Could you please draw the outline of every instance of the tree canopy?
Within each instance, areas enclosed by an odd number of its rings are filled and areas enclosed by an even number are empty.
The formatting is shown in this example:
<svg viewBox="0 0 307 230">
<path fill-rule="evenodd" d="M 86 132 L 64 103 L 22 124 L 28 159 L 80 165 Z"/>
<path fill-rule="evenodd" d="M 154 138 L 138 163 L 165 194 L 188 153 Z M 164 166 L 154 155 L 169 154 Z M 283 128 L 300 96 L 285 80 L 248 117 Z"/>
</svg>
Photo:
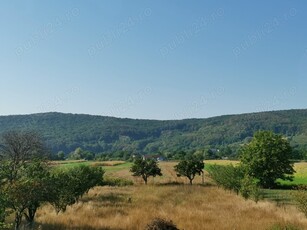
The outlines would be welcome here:
<svg viewBox="0 0 307 230">
<path fill-rule="evenodd" d="M 177 165 L 174 166 L 175 171 L 177 172 L 177 176 L 180 177 L 180 176 L 184 176 L 188 178 L 191 185 L 194 179 L 197 174 L 200 175 L 203 173 L 204 165 L 204 164 L 203 160 L 198 158 L 199 157 L 192 157 L 191 159 L 185 160 L 180 161 Z"/>
<path fill-rule="evenodd" d="M 137 158 L 136 158 L 130 170 L 133 174 L 131 175 L 136 176 L 141 176 L 145 183 L 147 185 L 148 177 L 153 176 L 151 177 L 162 176 L 161 170 L 158 165 L 157 161 L 154 159 L 144 159 L 140 157 L 139 157 Z"/>
<path fill-rule="evenodd" d="M 15 216 L 14 225 L 15 229 L 20 229 L 20 225 L 23 217 L 25 217 L 27 222 L 32 226 L 37 209 L 44 203 L 50 202 L 57 211 L 65 211 L 67 206 L 75 203 L 84 193 L 88 192 L 90 188 L 102 184 L 103 172 L 102 168 L 96 167 L 84 166 L 74 167 L 68 170 L 64 171 L 51 170 L 45 157 L 46 149 L 43 141 L 38 134 L 31 132 L 10 132 L 2 135 L 2 141 L 0 145 L 0 228 L 7 217 L 7 211 L 13 212 Z"/>
<path fill-rule="evenodd" d="M 290 160 L 292 153 L 292 149 L 287 139 L 281 135 L 276 134 L 270 131 L 260 131 L 256 132 L 251 142 L 243 146 L 241 150 L 240 156 L 241 164 L 247 174 L 259 180 L 259 184 L 265 188 L 274 187 L 277 179 L 292 180 L 292 176 L 294 172 L 293 165 Z"/>
<path fill-rule="evenodd" d="M 40 133 L 55 155 L 60 151 L 64 151 L 66 156 L 76 150 L 79 146 L 83 150 L 95 154 L 95 157 L 108 157 L 104 160 L 119 158 L 125 158 L 119 153 L 126 152 L 125 157 L 129 158 L 134 154 L 172 153 L 181 151 L 192 152 L 211 149 L 214 152 L 209 152 L 208 158 L 237 157 L 237 150 L 241 144 L 248 142 L 252 137 L 255 131 L 260 130 L 270 130 L 276 133 L 282 134 L 290 138 L 291 145 L 300 151 L 293 156 L 300 159 L 307 158 L 307 152 L 303 150 L 307 148 L 307 110 L 291 110 L 287 111 L 279 111 L 226 116 L 222 116 L 205 119 L 194 119 L 159 121 L 155 120 L 121 119 L 110 117 L 72 114 L 53 113 L 13 116 L 0 116 L 0 134 L 12 129 L 19 130 L 34 130 Z M 173 153 L 172 159 L 184 159 Z M 228 145 L 230 149 L 226 149 Z"/>
</svg>

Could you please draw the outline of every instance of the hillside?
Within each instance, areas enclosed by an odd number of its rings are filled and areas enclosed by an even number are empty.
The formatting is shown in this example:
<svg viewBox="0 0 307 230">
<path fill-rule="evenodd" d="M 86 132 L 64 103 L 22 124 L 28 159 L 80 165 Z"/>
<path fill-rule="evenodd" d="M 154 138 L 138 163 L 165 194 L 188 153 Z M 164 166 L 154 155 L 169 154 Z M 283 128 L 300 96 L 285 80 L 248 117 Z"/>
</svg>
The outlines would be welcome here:
<svg viewBox="0 0 307 230">
<path fill-rule="evenodd" d="M 77 147 L 97 153 L 109 153 L 121 151 L 127 151 L 131 153 L 142 153 L 173 152 L 179 150 L 189 151 L 207 148 L 219 148 L 228 145 L 235 149 L 242 143 L 248 141 L 255 131 L 262 129 L 269 130 L 289 136 L 292 146 L 302 149 L 307 147 L 307 109 L 303 110 L 290 110 L 233 115 L 220 116 L 206 119 L 195 119 L 162 121 L 154 120 L 124 119 L 110 117 L 74 114 L 48 113 L 24 115 L 0 116 L 0 134 L 9 130 L 34 130 L 40 132 L 54 153 L 62 149 L 66 154 L 78 148 Z"/>
</svg>

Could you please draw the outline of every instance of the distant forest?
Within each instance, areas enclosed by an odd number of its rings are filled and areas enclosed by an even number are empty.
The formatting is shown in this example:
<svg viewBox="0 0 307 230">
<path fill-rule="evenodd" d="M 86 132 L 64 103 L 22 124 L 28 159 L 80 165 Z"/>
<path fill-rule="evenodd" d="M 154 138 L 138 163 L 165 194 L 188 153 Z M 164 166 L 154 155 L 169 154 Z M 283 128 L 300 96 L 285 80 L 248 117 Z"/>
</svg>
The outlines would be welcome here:
<svg viewBox="0 0 307 230">
<path fill-rule="evenodd" d="M 290 110 L 233 115 L 228 115 L 203 119 L 167 120 L 168 121 L 132 119 L 125 119 L 109 117 L 78 114 L 47 113 L 24 115 L 0 116 L 0 134 L 12 130 L 32 130 L 41 134 L 45 140 L 53 156 L 93 159 L 128 159 L 134 154 L 159 154 L 171 159 L 179 159 L 185 155 L 197 152 L 205 154 L 205 158 L 236 158 L 240 145 L 248 142 L 256 130 L 270 130 L 288 137 L 294 150 L 293 159 L 307 159 L 307 109 L 305 110 Z"/>
</svg>

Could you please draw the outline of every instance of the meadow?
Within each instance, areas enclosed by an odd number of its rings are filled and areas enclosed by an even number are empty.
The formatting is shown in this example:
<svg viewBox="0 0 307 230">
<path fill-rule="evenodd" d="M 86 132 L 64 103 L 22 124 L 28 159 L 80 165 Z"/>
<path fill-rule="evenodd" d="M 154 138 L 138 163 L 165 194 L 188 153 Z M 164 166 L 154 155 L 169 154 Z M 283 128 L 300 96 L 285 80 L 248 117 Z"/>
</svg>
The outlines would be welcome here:
<svg viewBox="0 0 307 230">
<path fill-rule="evenodd" d="M 37 222 L 40 229 L 52 230 L 59 229 L 113 229 L 143 229 L 154 218 L 158 217 L 171 220 L 181 229 L 250 229 L 252 225 L 254 229 L 285 229 L 290 226 L 294 229 L 307 229 L 307 218 L 293 206 L 286 203 L 281 204 L 272 201 L 264 200 L 257 203 L 249 200 L 245 200 L 241 197 L 217 187 L 210 180 L 205 173 L 205 185 L 201 184 L 201 176 L 195 178 L 193 187 L 189 185 L 186 178 L 178 178 L 173 170 L 174 162 L 159 162 L 163 172 L 163 177 L 150 178 L 147 187 L 140 178 L 132 177 L 129 171 L 131 163 L 123 162 L 88 162 L 88 164 L 105 165 L 105 178 L 123 178 L 134 182 L 134 186 L 113 187 L 106 186 L 94 188 L 76 204 L 68 208 L 66 212 L 57 214 L 50 205 L 45 206 L 38 211 Z M 295 164 L 298 176 L 304 177 L 306 163 Z M 219 163 L 223 164 L 230 163 L 226 161 L 215 162 L 208 161 L 207 164 Z M 76 162 L 66 165 L 79 164 L 85 162 Z"/>
</svg>

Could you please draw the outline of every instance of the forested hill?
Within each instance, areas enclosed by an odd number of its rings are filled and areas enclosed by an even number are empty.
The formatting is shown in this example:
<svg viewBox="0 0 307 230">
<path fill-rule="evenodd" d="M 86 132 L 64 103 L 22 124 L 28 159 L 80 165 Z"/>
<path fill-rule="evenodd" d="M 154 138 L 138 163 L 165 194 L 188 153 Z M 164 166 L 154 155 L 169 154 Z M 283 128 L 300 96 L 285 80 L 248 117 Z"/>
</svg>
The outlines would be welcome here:
<svg viewBox="0 0 307 230">
<path fill-rule="evenodd" d="M 74 114 L 48 113 L 24 115 L 0 116 L 0 134 L 9 130 L 34 130 L 39 132 L 44 137 L 48 144 L 55 153 L 62 149 L 66 154 L 78 148 L 77 147 L 97 153 L 109 153 L 121 151 L 126 151 L 132 153 L 143 153 L 172 152 L 181 150 L 188 151 L 210 148 L 221 148 L 227 146 L 235 149 L 240 144 L 249 140 L 257 130 L 271 130 L 275 132 L 284 134 L 290 138 L 291 144 L 297 148 L 303 148 L 307 147 L 307 109 L 305 110 L 291 110 L 233 115 L 222 116 L 205 119 L 172 120 L 166 121 L 151 120 L 123 119 L 110 117 Z"/>
</svg>

